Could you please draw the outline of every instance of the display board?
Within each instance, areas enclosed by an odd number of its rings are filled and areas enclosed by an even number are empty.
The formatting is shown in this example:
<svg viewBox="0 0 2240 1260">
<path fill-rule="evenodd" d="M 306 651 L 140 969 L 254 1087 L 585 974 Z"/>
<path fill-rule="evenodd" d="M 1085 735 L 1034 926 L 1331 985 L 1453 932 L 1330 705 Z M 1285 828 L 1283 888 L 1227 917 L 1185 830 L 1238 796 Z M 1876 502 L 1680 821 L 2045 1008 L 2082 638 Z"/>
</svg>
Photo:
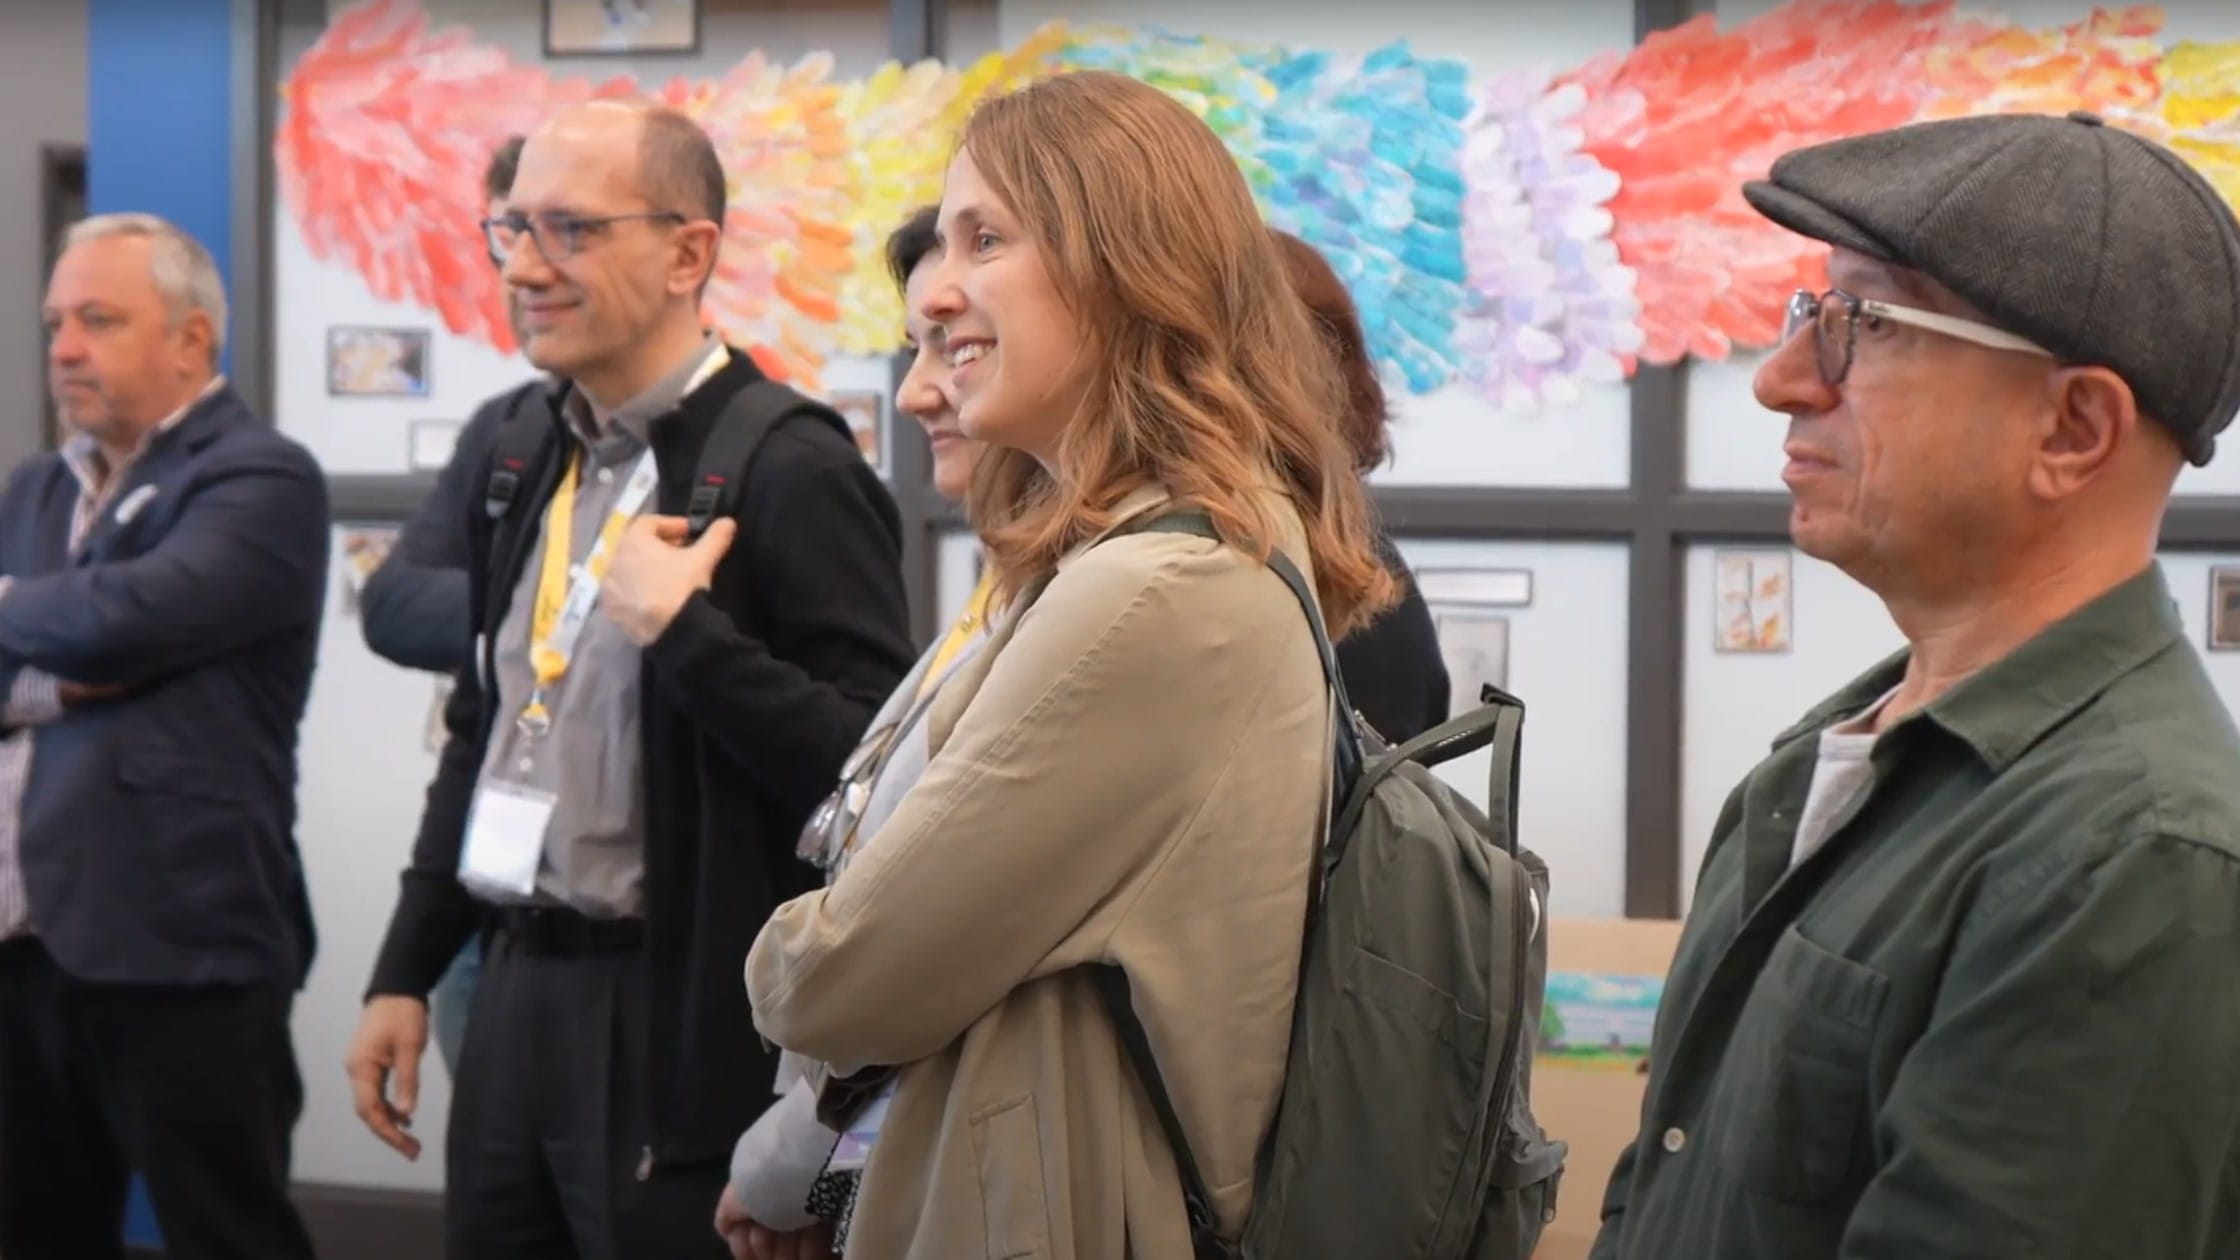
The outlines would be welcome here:
<svg viewBox="0 0 2240 1260">
<path fill-rule="evenodd" d="M 837 328 L 838 276 L 861 280 L 860 269 L 822 267 L 813 256 L 848 214 L 808 186 L 815 172 L 782 151 L 808 158 L 819 84 L 865 79 L 887 60 L 888 20 L 884 3 L 712 9 L 701 15 L 697 51 L 684 55 L 597 50 L 548 59 L 542 5 L 504 0 L 381 0 L 329 4 L 326 24 L 283 30 L 282 114 L 274 148 L 279 190 L 273 221 L 275 417 L 334 474 L 404 475 L 441 461 L 457 428 L 480 402 L 533 372 L 513 347 L 497 275 L 484 253 L 482 175 L 490 151 L 571 100 L 641 91 L 698 108 L 719 140 L 734 184 L 724 267 L 710 291 L 709 316 L 771 369 L 836 404 L 855 421 L 867 458 L 885 467 L 891 329 L 870 337 Z"/>
<path fill-rule="evenodd" d="M 952 59 L 962 61 L 987 49 L 958 41 L 983 31 L 1011 47 L 1052 23 L 1119 31 L 1095 59 L 1203 99 L 1236 152 L 1312 175 L 1262 192 L 1269 219 L 1320 246 L 1350 284 L 1382 349 L 1394 418 L 1392 463 L 1372 474 L 1378 484 L 1564 487 L 1622 487 L 1630 475 L 1629 405 L 1622 359 L 1638 341 L 1629 281 L 1606 237 L 1616 178 L 1580 150 L 1583 94 L 1558 87 L 1557 76 L 1632 43 L 1632 0 L 1587 0 L 1535 12 L 1533 22 L 1457 22 L 1450 0 L 1405 0 L 1369 8 L 1333 0 L 1285 4 L 1280 22 L 1251 6 L 1166 0 L 1001 0 L 991 32 L 971 16 L 952 23 Z M 1338 225 L 1323 196 L 1331 188 L 1360 189 L 1367 220 Z M 1282 94 L 1265 100 L 1247 69 L 1259 55 Z M 1382 211 L 1373 192 L 1399 197 L 1416 190 L 1415 214 Z M 1377 161 L 1370 149 L 1413 152 L 1413 165 Z M 1285 161 L 1287 148 L 1307 150 L 1298 168 Z"/>
<path fill-rule="evenodd" d="M 1139 72 L 1203 106 L 1252 176 L 1271 219 L 1320 245 L 1350 281 L 1395 394 L 1399 456 L 1379 477 L 1414 484 L 1623 485 L 1628 471 L 1626 367 L 1639 338 L 1630 272 L 1619 266 L 1604 207 L 1618 179 L 1584 152 L 1568 114 L 1588 100 L 1584 89 L 1556 87 L 1558 73 L 1631 41 L 1631 0 L 1573 4 L 1530 29 L 1457 41 L 1443 0 L 1414 0 L 1369 22 L 1323 2 L 1286 17 L 1284 43 L 1243 45 L 1158 29 L 1183 17 L 1248 30 L 1242 19 L 1173 4 L 997 10 L 998 49 L 954 51 L 949 65 L 883 66 L 884 11 L 862 11 L 846 33 L 779 13 L 707 12 L 701 52 L 652 67 L 625 57 L 595 69 L 538 59 L 530 17 L 493 0 L 365 0 L 334 8 L 330 24 L 289 62 L 276 155 L 281 195 L 275 231 L 281 416 L 337 472 L 408 472 L 418 423 L 429 435 L 520 375 L 495 278 L 481 255 L 476 179 L 484 153 L 563 103 L 604 93 L 649 89 L 700 114 L 724 153 L 735 185 L 727 268 L 709 294 L 709 316 L 772 370 L 815 392 L 881 389 L 901 321 L 877 246 L 908 208 L 936 198 L 955 127 L 982 94 L 1052 69 L 1105 66 Z M 1411 30 L 1436 56 L 1410 51 Z"/>
</svg>

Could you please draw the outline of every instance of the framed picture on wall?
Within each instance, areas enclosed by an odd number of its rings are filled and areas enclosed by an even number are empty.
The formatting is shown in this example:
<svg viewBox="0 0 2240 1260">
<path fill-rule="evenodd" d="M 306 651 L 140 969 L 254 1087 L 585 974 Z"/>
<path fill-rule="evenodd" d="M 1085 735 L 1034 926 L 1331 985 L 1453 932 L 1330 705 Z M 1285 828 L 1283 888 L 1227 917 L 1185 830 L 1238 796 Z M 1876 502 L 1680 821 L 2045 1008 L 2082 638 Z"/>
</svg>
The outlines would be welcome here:
<svg viewBox="0 0 2240 1260">
<path fill-rule="evenodd" d="M 337 397 L 427 397 L 429 393 L 430 332 L 425 328 L 334 326 L 327 330 L 326 361 L 328 394 Z"/>
<path fill-rule="evenodd" d="M 2218 566 L 2210 568 L 2210 602 L 2208 624 L 2208 647 L 2213 650 L 2226 651 L 2240 650 L 2240 567 Z"/>
<path fill-rule="evenodd" d="M 412 471 L 439 471 L 447 466 L 456 447 L 457 440 L 464 426 L 458 422 L 443 420 L 415 420 L 409 426 L 407 466 Z"/>
<path fill-rule="evenodd" d="M 345 616 L 357 616 L 364 584 L 386 559 L 398 536 L 398 528 L 390 526 L 365 526 L 345 529 L 341 539 L 341 613 Z"/>
<path fill-rule="evenodd" d="M 874 469 L 885 473 L 885 393 L 868 390 L 836 390 L 829 395 L 829 403 L 848 423 L 859 450 Z"/>
<path fill-rule="evenodd" d="M 1722 550 L 1714 553 L 1714 650 L 1723 653 L 1785 653 L 1791 650 L 1793 613 L 1792 554 L 1789 550 Z"/>
<path fill-rule="evenodd" d="M 1528 607 L 1533 601 L 1534 573 L 1528 569 L 1475 569 L 1434 567 L 1415 570 L 1416 585 L 1428 604 L 1471 607 Z"/>
<path fill-rule="evenodd" d="M 544 0 L 544 46 L 547 57 L 582 56 L 688 55 L 700 51 L 701 0 Z"/>
</svg>

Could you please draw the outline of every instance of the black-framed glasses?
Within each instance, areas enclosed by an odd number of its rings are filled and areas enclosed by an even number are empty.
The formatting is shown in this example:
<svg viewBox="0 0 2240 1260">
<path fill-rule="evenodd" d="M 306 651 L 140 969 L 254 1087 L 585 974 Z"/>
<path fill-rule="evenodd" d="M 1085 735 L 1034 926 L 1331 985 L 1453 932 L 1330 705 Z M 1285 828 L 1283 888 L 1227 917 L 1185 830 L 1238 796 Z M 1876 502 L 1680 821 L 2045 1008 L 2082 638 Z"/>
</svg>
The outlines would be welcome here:
<svg viewBox="0 0 2240 1260">
<path fill-rule="evenodd" d="M 2056 358 L 2052 352 L 2027 339 L 1983 323 L 1908 306 L 1859 297 L 1837 288 L 1817 295 L 1801 288 L 1792 295 L 1787 307 L 1781 343 L 1786 344 L 1809 325 L 1813 330 L 1816 365 L 1823 382 L 1832 387 L 1844 383 L 1855 357 L 1858 334 L 1862 321 L 1871 332 L 1883 321 L 1908 325 L 1995 349 L 2009 350 Z"/>
<path fill-rule="evenodd" d="M 689 221 L 685 215 L 672 211 L 650 211 L 597 216 L 581 216 L 558 212 L 531 214 L 518 212 L 482 219 L 488 253 L 494 265 L 502 267 L 523 239 L 533 239 L 541 255 L 549 261 L 561 261 L 574 256 L 595 241 L 611 224 L 628 221 L 665 221 L 681 224 Z"/>
</svg>

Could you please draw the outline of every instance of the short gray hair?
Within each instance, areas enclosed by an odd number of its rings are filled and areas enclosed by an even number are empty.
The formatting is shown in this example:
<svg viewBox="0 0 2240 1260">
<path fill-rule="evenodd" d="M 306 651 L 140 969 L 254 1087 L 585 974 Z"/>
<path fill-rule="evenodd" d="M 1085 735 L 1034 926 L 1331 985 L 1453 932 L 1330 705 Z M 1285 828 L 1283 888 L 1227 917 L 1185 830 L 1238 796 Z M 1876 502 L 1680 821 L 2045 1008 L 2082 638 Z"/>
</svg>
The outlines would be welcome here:
<svg viewBox="0 0 2240 1260">
<path fill-rule="evenodd" d="M 86 218 L 71 226 L 64 241 L 65 249 L 96 240 L 123 237 L 150 241 L 152 278 L 167 307 L 175 327 L 192 311 L 201 310 L 209 319 L 213 329 L 212 364 L 223 358 L 227 333 L 228 303 L 224 281 L 210 252 L 198 241 L 167 219 L 148 213 L 109 213 Z"/>
</svg>

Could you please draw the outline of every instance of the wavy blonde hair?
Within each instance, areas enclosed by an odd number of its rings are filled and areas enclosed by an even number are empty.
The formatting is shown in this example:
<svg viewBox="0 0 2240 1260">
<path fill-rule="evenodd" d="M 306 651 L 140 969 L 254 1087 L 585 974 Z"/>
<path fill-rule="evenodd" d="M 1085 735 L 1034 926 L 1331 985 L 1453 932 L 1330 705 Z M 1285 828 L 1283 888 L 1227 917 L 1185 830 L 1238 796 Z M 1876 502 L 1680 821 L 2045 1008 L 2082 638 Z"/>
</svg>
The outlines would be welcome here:
<svg viewBox="0 0 2240 1260">
<path fill-rule="evenodd" d="M 1060 75 L 985 102 L 972 114 L 960 141 L 984 180 L 1035 239 L 1055 286 L 1084 329 L 1093 374 L 1082 409 L 1062 430 L 1051 472 L 1024 452 L 992 447 L 977 466 L 968 509 L 988 551 L 998 598 L 1008 599 L 1053 569 L 1060 556 L 1115 523 L 1117 502 L 1143 484 L 1160 483 L 1178 500 L 1206 510 L 1224 540 L 1265 561 L 1276 534 L 1258 496 L 1269 480 L 1293 502 L 1305 528 L 1309 562 L 1330 636 L 1341 639 L 1392 601 L 1397 586 L 1374 552 L 1367 500 L 1341 429 L 1348 401 L 1342 375 L 1299 298 L 1236 163 L 1210 128 L 1164 92 L 1124 75 L 1087 71 Z"/>
</svg>

